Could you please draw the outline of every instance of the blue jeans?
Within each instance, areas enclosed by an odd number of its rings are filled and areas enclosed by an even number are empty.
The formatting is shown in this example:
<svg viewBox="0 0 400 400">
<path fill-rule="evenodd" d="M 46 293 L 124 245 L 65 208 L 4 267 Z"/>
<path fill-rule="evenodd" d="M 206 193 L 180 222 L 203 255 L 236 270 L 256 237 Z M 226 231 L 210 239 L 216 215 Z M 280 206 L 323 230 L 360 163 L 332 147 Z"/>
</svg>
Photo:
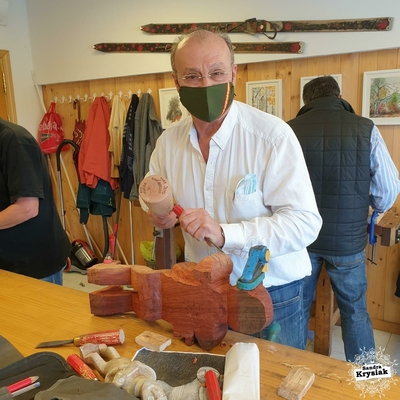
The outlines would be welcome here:
<svg viewBox="0 0 400 400">
<path fill-rule="evenodd" d="M 309 254 L 312 265 L 312 275 L 304 278 L 304 328 L 305 334 L 304 338 L 306 343 L 307 337 L 310 307 L 314 297 L 317 283 L 324 260 L 326 270 L 330 278 L 333 291 L 335 294 L 341 317 L 342 338 L 343 338 L 346 360 L 353 362 L 356 355 L 361 353 L 364 348 L 367 351 L 375 348 L 372 324 L 367 309 L 366 301 L 367 281 L 366 270 L 365 251 L 349 256 L 334 256 L 322 255 L 310 252 Z"/>
<path fill-rule="evenodd" d="M 258 334 L 253 336 L 269 339 L 270 331 L 274 324 L 280 324 L 280 332 L 275 342 L 301 349 L 305 348 L 303 336 L 304 332 L 303 327 L 303 280 L 299 280 L 280 286 L 274 286 L 267 288 L 272 300 L 274 315 L 272 323 Z"/>
<path fill-rule="evenodd" d="M 41 280 L 52 283 L 57 284 L 62 286 L 63 284 L 63 270 L 61 270 L 54 274 L 44 278 L 41 278 Z"/>
</svg>

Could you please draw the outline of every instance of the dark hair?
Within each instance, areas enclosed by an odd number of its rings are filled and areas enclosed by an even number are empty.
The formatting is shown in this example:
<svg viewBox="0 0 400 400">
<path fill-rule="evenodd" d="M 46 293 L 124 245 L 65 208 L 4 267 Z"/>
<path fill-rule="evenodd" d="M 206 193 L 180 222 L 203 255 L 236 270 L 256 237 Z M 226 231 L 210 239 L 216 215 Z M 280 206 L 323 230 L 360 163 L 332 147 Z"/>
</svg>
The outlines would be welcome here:
<svg viewBox="0 0 400 400">
<path fill-rule="evenodd" d="M 181 42 L 186 39 L 192 36 L 198 36 L 201 40 L 205 40 L 209 38 L 211 33 L 215 34 L 223 39 L 227 45 L 230 52 L 231 58 L 231 64 L 234 65 L 234 52 L 232 43 L 229 36 L 223 32 L 217 31 L 212 32 L 204 29 L 197 28 L 186 34 L 179 36 L 173 43 L 170 50 L 170 56 L 172 71 L 176 74 L 175 61 L 175 54 L 178 47 Z"/>
<path fill-rule="evenodd" d="M 304 105 L 318 98 L 325 97 L 340 97 L 340 89 L 338 84 L 336 80 L 331 76 L 322 76 L 314 79 L 305 84 L 303 90 L 303 97 Z"/>
</svg>

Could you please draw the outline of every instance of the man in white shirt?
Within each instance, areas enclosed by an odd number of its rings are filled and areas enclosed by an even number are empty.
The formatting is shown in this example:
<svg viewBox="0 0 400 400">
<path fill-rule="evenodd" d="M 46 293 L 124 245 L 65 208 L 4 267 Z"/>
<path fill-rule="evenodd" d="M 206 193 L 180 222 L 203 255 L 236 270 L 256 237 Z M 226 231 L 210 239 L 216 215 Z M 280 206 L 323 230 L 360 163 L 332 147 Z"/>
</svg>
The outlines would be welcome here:
<svg viewBox="0 0 400 400">
<path fill-rule="evenodd" d="M 150 162 L 149 173 L 164 176 L 170 183 L 174 198 L 185 209 L 179 220 L 185 240 L 185 259 L 196 263 L 217 250 L 208 245 L 206 239 L 212 241 L 230 255 L 234 265 L 230 281 L 233 286 L 242 274 L 251 246 L 264 245 L 270 249 L 271 256 L 263 285 L 268 288 L 274 307 L 274 321 L 282 327 L 278 342 L 303 349 L 302 314 L 302 278 L 311 273 L 311 266 L 306 247 L 316 239 L 322 223 L 316 204 L 314 195 L 301 148 L 291 128 L 282 120 L 242 103 L 233 100 L 237 67 L 234 63 L 232 46 L 229 37 L 202 30 L 198 30 L 178 39 L 171 49 L 171 62 L 174 80 L 182 102 L 191 116 L 177 123 L 165 131 L 158 140 Z M 156 227 L 165 229 L 173 227 L 177 221 L 174 212 L 160 218 L 149 211 L 150 222 Z M 268 327 L 261 337 L 268 337 Z"/>
</svg>

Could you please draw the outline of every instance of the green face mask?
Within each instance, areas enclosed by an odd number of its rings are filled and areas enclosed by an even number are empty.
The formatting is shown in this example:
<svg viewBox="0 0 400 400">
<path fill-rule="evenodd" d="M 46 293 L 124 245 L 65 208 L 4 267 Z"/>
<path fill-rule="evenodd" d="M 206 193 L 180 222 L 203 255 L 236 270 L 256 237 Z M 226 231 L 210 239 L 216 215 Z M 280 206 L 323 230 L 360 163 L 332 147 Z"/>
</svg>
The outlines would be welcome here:
<svg viewBox="0 0 400 400">
<path fill-rule="evenodd" d="M 203 121 L 212 122 L 219 118 L 229 107 L 232 103 L 234 95 L 234 85 L 230 82 L 206 87 L 181 87 L 179 91 L 180 99 L 183 105 L 188 111 L 191 114 L 195 117 Z"/>
</svg>

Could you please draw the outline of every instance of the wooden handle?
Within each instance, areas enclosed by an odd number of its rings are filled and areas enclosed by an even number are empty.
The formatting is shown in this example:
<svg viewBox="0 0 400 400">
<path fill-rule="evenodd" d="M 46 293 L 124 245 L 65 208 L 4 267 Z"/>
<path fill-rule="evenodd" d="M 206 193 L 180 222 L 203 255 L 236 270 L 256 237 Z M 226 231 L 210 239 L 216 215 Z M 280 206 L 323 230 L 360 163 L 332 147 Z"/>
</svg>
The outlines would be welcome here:
<svg viewBox="0 0 400 400">
<path fill-rule="evenodd" d="M 217 377 L 214 371 L 210 370 L 208 370 L 205 374 L 206 386 L 208 398 L 208 400 L 220 400 L 222 399 L 221 390 L 218 381 Z"/>
<path fill-rule="evenodd" d="M 67 361 L 70 366 L 82 377 L 86 379 L 97 380 L 98 380 L 95 374 L 91 368 L 78 356 L 75 354 L 71 354 L 71 355 L 67 357 Z"/>
<path fill-rule="evenodd" d="M 102 343 L 108 345 L 124 344 L 125 336 L 123 329 L 115 329 L 117 330 L 112 330 L 100 332 L 91 333 L 91 334 L 84 335 L 74 338 L 74 344 L 77 346 L 81 346 L 87 343 L 101 344 Z"/>
<path fill-rule="evenodd" d="M 150 175 L 143 179 L 139 186 L 139 195 L 141 199 L 148 207 L 153 213 L 160 216 L 168 214 L 172 210 L 173 206 L 173 198 L 172 193 L 169 182 L 168 183 L 167 179 L 159 175 Z"/>
</svg>

